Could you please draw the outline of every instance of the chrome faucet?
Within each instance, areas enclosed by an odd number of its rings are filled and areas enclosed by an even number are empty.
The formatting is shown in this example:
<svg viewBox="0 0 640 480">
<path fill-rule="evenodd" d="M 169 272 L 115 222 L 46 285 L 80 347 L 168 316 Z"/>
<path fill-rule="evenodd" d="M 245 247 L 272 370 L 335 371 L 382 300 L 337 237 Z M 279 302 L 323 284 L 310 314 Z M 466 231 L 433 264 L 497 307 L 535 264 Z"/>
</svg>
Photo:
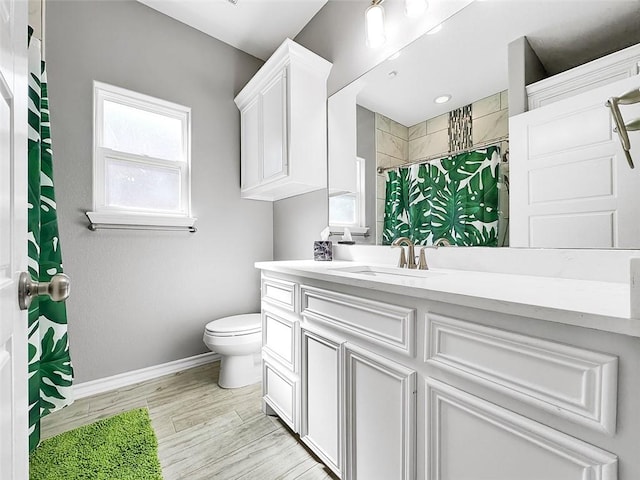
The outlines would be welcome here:
<svg viewBox="0 0 640 480">
<path fill-rule="evenodd" d="M 417 267 L 415 260 L 415 254 L 414 243 L 407 237 L 400 237 L 393 241 L 392 247 L 397 247 L 401 248 L 401 253 L 398 265 L 401 268 L 416 269 Z M 403 244 L 408 246 L 408 261 L 405 256 L 404 251 Z"/>
</svg>

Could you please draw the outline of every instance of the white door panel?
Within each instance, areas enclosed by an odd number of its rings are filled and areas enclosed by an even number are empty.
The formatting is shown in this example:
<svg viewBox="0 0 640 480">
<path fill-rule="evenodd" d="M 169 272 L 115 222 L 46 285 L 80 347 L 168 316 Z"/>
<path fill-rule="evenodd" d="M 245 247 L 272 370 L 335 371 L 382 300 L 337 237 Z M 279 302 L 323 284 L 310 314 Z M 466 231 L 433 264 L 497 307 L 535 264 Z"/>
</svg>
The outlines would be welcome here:
<svg viewBox="0 0 640 480">
<path fill-rule="evenodd" d="M 616 133 L 609 110 L 605 105 L 606 99 L 640 87 L 640 76 L 634 76 L 510 118 L 510 245 L 515 247 L 596 248 L 640 248 L 640 211 L 635 207 L 640 197 L 640 132 L 629 132 L 632 150 L 637 167 L 630 170 Z M 626 122 L 640 118 L 640 104 L 619 107 Z"/>
<path fill-rule="evenodd" d="M 20 480 L 28 478 L 28 436 L 27 357 L 27 314 L 18 308 L 17 281 L 20 272 L 26 270 L 27 164 L 27 2 L 15 0 L 0 0 L 0 478 Z"/>
</svg>

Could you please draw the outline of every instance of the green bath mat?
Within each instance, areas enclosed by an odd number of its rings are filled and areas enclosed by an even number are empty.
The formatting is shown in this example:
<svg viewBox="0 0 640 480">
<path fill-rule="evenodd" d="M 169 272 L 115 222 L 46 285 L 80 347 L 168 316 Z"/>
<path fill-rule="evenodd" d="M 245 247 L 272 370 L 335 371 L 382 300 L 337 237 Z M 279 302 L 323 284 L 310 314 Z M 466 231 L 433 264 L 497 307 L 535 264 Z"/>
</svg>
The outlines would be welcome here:
<svg viewBox="0 0 640 480">
<path fill-rule="evenodd" d="M 143 408 L 123 413 L 64 433 L 43 441 L 30 456 L 30 480 L 163 480 L 157 453 L 157 440 L 151 425 L 147 409 Z"/>
</svg>

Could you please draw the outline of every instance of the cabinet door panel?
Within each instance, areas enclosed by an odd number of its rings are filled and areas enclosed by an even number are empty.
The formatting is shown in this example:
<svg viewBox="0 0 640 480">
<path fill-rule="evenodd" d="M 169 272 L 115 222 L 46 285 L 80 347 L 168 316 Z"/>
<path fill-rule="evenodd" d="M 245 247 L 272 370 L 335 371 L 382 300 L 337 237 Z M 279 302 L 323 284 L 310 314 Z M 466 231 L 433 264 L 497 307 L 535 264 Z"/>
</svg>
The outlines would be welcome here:
<svg viewBox="0 0 640 480">
<path fill-rule="evenodd" d="M 617 457 L 610 453 L 443 383 L 429 377 L 426 381 L 427 411 L 427 445 L 426 464 L 427 480 L 617 480 Z"/>
<path fill-rule="evenodd" d="M 347 438 L 346 442 L 347 476 L 348 480 L 411 480 L 415 478 L 415 393 L 416 373 L 401 365 L 362 349 L 346 344 L 345 349 L 346 377 L 345 381 Z"/>
<path fill-rule="evenodd" d="M 264 150 L 262 164 L 262 181 L 274 180 L 287 174 L 287 105 L 286 82 L 286 70 L 269 84 L 262 93 L 263 125 L 263 134 Z"/>
<path fill-rule="evenodd" d="M 274 363 L 267 361 L 263 353 L 263 399 L 294 432 L 298 432 L 297 411 L 299 403 L 297 391 L 298 387 L 296 379 L 291 373 L 287 373 Z"/>
<path fill-rule="evenodd" d="M 260 155 L 261 148 L 260 135 L 260 129 L 259 102 L 257 96 L 256 99 L 245 108 L 241 113 L 241 129 L 242 133 L 241 144 L 241 189 L 243 190 L 252 188 L 258 185 L 260 181 L 259 166 L 261 162 Z"/>
<path fill-rule="evenodd" d="M 302 407 L 301 438 L 337 475 L 341 476 L 342 457 L 341 453 L 340 416 L 341 392 L 339 387 L 341 378 L 340 343 L 303 329 L 302 337 Z"/>
</svg>

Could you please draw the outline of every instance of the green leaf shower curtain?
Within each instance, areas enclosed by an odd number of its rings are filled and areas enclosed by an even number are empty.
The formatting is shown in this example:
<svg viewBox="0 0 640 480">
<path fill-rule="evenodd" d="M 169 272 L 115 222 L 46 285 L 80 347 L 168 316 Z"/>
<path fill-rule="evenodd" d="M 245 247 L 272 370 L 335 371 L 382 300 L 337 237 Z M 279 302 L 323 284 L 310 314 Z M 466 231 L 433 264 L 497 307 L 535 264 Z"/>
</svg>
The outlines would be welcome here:
<svg viewBox="0 0 640 480">
<path fill-rule="evenodd" d="M 28 188 L 28 268 L 32 278 L 41 281 L 49 281 L 53 275 L 63 272 L 58 229 L 52 167 L 52 155 L 45 64 L 41 59 L 40 41 L 32 36 L 32 28 L 29 32 L 29 91 Z M 28 349 L 29 365 L 29 447 L 31 452 L 40 441 L 40 419 L 50 413 L 72 403 L 71 389 L 73 373 L 68 346 L 66 308 L 64 302 L 56 303 L 43 296 L 33 300 L 28 312 L 29 326 Z"/>
<path fill-rule="evenodd" d="M 494 146 L 444 158 L 428 163 L 387 171 L 386 194 L 383 234 L 383 244 L 390 245 L 397 237 L 408 236 L 415 244 L 428 245 L 441 238 L 447 239 L 452 245 L 467 246 L 498 246 L 498 169 L 500 161 L 499 147 Z"/>
</svg>

